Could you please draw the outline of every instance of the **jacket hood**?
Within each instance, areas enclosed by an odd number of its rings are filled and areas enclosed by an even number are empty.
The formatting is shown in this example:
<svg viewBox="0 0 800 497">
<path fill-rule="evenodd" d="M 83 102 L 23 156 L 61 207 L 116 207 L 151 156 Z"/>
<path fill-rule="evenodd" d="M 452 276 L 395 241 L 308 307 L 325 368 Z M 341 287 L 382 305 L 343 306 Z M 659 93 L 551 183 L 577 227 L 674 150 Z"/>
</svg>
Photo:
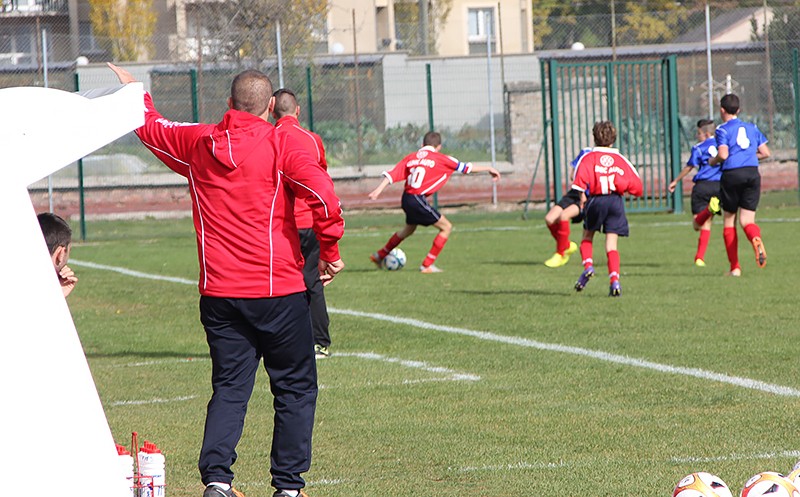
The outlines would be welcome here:
<svg viewBox="0 0 800 497">
<path fill-rule="evenodd" d="M 268 122 L 259 117 L 246 112 L 230 109 L 225 115 L 214 131 L 206 142 L 210 153 L 221 164 L 230 169 L 235 169 L 241 164 L 258 148 L 262 145 L 262 141 L 275 131 L 274 127 Z"/>
</svg>

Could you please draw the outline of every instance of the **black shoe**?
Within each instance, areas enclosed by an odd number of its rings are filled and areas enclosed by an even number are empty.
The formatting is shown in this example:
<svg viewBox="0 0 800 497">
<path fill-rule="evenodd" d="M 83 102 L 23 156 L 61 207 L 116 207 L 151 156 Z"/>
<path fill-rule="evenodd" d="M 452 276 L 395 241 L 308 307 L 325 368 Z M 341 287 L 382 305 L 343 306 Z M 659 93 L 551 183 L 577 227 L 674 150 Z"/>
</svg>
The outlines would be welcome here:
<svg viewBox="0 0 800 497">
<path fill-rule="evenodd" d="M 237 490 L 232 487 L 228 490 L 224 490 L 216 485 L 208 485 L 203 493 L 203 497 L 244 497 L 244 494 Z"/>
<path fill-rule="evenodd" d="M 284 490 L 279 490 L 279 491 L 274 492 L 273 497 L 290 497 L 290 494 L 288 493 Z M 301 489 L 297 495 L 297 497 L 308 497 L 308 495 Z"/>
</svg>

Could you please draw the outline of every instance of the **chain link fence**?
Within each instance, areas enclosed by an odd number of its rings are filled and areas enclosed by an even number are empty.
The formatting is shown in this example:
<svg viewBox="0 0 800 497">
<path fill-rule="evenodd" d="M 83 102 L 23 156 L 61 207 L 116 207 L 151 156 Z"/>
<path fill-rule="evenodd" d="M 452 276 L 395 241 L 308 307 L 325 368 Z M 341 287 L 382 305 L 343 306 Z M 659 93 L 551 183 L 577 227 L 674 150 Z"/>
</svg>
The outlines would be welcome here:
<svg viewBox="0 0 800 497">
<path fill-rule="evenodd" d="M 244 68 L 258 68 L 267 73 L 276 85 L 294 89 L 301 105 L 301 122 L 323 136 L 332 170 L 342 177 L 360 177 L 379 166 L 389 165 L 419 145 L 423 133 L 432 127 L 444 133 L 446 151 L 464 160 L 509 162 L 520 178 L 530 178 L 540 136 L 516 136 L 509 125 L 508 87 L 523 84 L 538 92 L 542 85 L 537 56 L 589 61 L 618 59 L 645 60 L 677 53 L 681 121 L 687 150 L 694 140 L 694 122 L 701 117 L 717 116 L 716 103 L 729 90 L 742 96 L 744 118 L 756 122 L 767 135 L 777 158 L 796 158 L 797 142 L 793 92 L 797 76 L 792 51 L 800 46 L 800 7 L 768 7 L 769 29 L 764 32 L 764 9 L 710 8 L 712 43 L 712 103 L 709 109 L 708 58 L 705 49 L 705 15 L 704 11 L 622 12 L 612 16 L 606 11 L 581 15 L 559 15 L 559 8 L 551 9 L 548 16 L 534 16 L 532 28 L 535 50 L 532 54 L 503 54 L 492 29 L 487 39 L 493 48 L 492 54 L 445 58 L 436 56 L 435 29 L 420 33 L 421 24 L 406 4 L 397 20 L 397 39 L 370 53 L 338 53 L 338 47 L 329 47 L 315 17 L 309 20 L 310 31 L 305 37 L 267 18 L 261 26 L 235 30 L 230 18 L 218 18 L 213 31 L 197 22 L 208 14 L 187 11 L 186 33 L 149 37 L 133 63 L 116 60 L 145 82 L 162 114 L 173 120 L 215 122 L 224 114 L 231 78 Z M 113 59 L 115 39 L 92 36 L 83 23 L 77 38 L 70 36 L 65 3 L 36 4 L 39 9 L 22 16 L 8 0 L 0 14 L 0 88 L 33 85 L 73 91 L 115 85 L 113 74 L 99 63 Z M 181 180 L 164 169 L 130 134 L 83 160 L 87 203 L 106 195 L 106 203 L 122 195 L 155 204 L 157 200 L 131 190 L 156 186 L 168 190 Z M 76 195 L 77 164 L 31 187 L 32 194 L 71 196 L 56 207 L 73 211 L 85 201 Z M 511 144 L 524 139 L 532 142 L 530 154 L 512 156 Z M 186 201 L 182 193 L 171 190 L 168 197 L 179 203 Z M 347 34 L 352 35 L 362 27 L 354 23 Z M 117 206 L 120 211 L 133 209 L 132 204 Z M 404 51 L 391 51 L 396 41 Z"/>
</svg>

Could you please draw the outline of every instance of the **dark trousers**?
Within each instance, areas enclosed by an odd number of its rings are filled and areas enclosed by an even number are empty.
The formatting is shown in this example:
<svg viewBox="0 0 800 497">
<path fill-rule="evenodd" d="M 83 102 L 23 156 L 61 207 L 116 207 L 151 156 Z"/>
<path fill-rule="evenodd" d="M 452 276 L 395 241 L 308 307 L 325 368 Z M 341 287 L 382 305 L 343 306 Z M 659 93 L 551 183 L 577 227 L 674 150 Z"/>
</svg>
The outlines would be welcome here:
<svg viewBox="0 0 800 497">
<path fill-rule="evenodd" d="M 305 260 L 303 271 L 306 286 L 310 302 L 312 324 L 314 343 L 327 347 L 332 343 L 329 332 L 329 317 L 327 311 L 323 285 L 320 280 L 318 266 L 320 254 L 320 247 L 314 231 L 310 229 L 299 229 L 299 234 L 302 254 Z"/>
<path fill-rule="evenodd" d="M 271 454 L 272 485 L 279 489 L 300 489 L 306 485 L 300 474 L 309 471 L 311 459 L 311 443 L 317 394 L 317 374 L 307 296 L 303 292 L 282 297 L 257 299 L 241 299 L 206 297 L 200 298 L 200 316 L 206 332 L 212 363 L 212 397 L 208 404 L 203 443 L 198 464 L 203 483 L 218 482 L 231 483 L 234 475 L 231 467 L 238 458 L 235 449 L 242 434 L 247 406 L 254 385 L 256 373 L 262 358 L 269 378 L 275 412 Z"/>
</svg>

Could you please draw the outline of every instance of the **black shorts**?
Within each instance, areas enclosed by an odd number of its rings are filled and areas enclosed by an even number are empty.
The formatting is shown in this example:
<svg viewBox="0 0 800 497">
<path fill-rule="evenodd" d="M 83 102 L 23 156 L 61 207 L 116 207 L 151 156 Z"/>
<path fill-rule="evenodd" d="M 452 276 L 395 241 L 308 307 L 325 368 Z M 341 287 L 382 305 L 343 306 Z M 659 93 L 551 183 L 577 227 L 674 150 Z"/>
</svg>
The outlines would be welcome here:
<svg viewBox="0 0 800 497">
<path fill-rule="evenodd" d="M 437 210 L 430 205 L 424 195 L 412 195 L 404 192 L 401 201 L 402 208 L 406 215 L 406 224 L 428 226 L 435 224 L 440 219 L 441 215 Z"/>
<path fill-rule="evenodd" d="M 573 205 L 580 207 L 581 193 L 580 191 L 574 189 L 570 189 L 556 204 L 563 209 L 567 209 L 569 207 Z M 576 224 L 582 222 L 584 215 L 583 210 L 579 210 L 579 214 L 571 220 L 572 224 Z"/>
<path fill-rule="evenodd" d="M 711 198 L 714 196 L 720 197 L 720 181 L 698 181 L 693 186 L 691 194 L 691 210 L 693 215 L 696 215 L 706 209 Z"/>
<path fill-rule="evenodd" d="M 625 202 L 621 195 L 614 194 L 589 197 L 585 207 L 585 212 L 584 229 L 591 231 L 600 231 L 604 233 L 613 233 L 619 236 L 629 236 L 629 228 L 624 207 Z"/>
<path fill-rule="evenodd" d="M 743 167 L 729 170 L 723 170 L 721 181 L 721 193 L 720 198 L 723 210 L 730 213 L 736 213 L 740 207 L 747 210 L 756 211 L 760 200 L 761 178 L 758 167 Z"/>
</svg>

